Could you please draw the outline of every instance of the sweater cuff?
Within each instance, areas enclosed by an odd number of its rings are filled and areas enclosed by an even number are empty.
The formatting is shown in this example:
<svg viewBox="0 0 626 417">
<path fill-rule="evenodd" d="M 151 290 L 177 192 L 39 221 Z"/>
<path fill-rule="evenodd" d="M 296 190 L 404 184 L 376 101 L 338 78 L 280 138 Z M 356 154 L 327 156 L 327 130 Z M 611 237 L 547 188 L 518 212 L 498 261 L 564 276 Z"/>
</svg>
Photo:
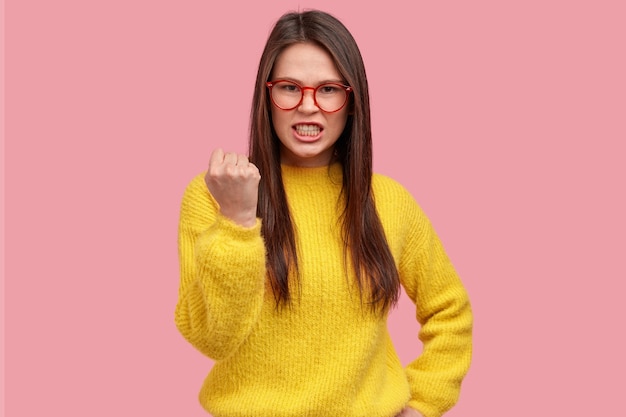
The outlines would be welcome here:
<svg viewBox="0 0 626 417">
<path fill-rule="evenodd" d="M 196 243 L 196 258 L 200 276 L 210 276 L 214 278 L 221 276 L 260 276 L 264 276 L 265 266 L 265 249 L 261 233 L 261 221 L 257 218 L 255 225 L 251 227 L 245 227 L 218 213 L 212 226 L 199 237 Z"/>
<path fill-rule="evenodd" d="M 246 227 L 234 222 L 234 221 L 218 212 L 216 219 L 216 226 L 233 238 L 242 242 L 247 242 L 258 238 L 261 232 L 261 220 L 257 218 L 254 226 Z"/>
</svg>

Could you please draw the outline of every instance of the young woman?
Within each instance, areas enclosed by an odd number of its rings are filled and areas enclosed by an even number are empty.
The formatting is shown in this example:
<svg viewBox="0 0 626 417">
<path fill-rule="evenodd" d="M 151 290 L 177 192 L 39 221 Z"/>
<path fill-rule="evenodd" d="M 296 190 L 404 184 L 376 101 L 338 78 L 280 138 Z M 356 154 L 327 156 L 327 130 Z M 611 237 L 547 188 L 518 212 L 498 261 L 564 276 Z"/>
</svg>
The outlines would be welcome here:
<svg viewBox="0 0 626 417">
<path fill-rule="evenodd" d="M 390 417 L 397 416 L 440 416 L 456 402 L 462 380 L 470 365 L 472 316 L 468 297 L 427 217 L 404 188 L 387 177 L 373 174 L 368 86 L 360 51 L 347 29 L 335 18 L 318 10 L 283 15 L 271 32 L 260 62 L 252 106 L 249 157 L 216 149 L 211 155 L 207 174 L 198 176 L 189 184 L 182 201 L 179 230 L 181 280 L 175 321 L 184 338 L 215 362 L 199 394 L 203 408 L 217 417 L 346 416 Z M 386 326 L 388 311 L 397 302 L 401 286 L 415 303 L 424 351 L 404 369 L 396 354 Z"/>
</svg>

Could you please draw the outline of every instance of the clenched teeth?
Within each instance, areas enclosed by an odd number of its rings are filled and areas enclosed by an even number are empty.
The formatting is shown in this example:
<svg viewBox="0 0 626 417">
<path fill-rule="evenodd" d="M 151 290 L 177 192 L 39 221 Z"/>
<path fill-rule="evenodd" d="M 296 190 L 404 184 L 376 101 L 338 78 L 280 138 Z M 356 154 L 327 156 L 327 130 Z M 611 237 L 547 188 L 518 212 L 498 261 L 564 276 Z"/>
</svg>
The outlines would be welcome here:
<svg viewBox="0 0 626 417">
<path fill-rule="evenodd" d="M 320 127 L 316 125 L 296 125 L 295 128 L 296 132 L 300 135 L 307 136 L 314 136 L 318 135 L 321 131 Z"/>
</svg>

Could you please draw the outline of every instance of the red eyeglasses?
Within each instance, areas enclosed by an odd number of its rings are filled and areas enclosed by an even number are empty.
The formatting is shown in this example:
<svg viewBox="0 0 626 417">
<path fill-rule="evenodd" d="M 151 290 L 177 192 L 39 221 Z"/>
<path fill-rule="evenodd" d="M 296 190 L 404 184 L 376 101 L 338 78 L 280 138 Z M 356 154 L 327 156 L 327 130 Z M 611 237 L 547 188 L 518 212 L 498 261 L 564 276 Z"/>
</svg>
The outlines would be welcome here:
<svg viewBox="0 0 626 417">
<path fill-rule="evenodd" d="M 312 90 L 315 105 L 323 111 L 327 113 L 333 113 L 342 109 L 347 102 L 352 88 L 343 84 L 331 82 L 322 84 L 316 87 L 302 86 L 295 82 L 288 80 L 276 80 L 265 83 L 269 89 L 271 99 L 275 106 L 283 110 L 292 110 L 299 106 L 303 100 L 305 90 Z"/>
</svg>

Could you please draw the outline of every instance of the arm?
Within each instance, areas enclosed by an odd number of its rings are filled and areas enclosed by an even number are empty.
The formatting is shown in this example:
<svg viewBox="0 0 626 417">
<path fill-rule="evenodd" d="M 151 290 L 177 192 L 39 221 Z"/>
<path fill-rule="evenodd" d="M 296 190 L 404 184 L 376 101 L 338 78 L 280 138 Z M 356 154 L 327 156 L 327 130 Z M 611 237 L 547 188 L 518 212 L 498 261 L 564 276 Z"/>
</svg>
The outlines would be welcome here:
<svg viewBox="0 0 626 417">
<path fill-rule="evenodd" d="M 219 173 L 215 174 L 215 166 L 220 166 L 214 157 L 217 152 L 212 156 L 210 167 L 206 177 L 196 177 L 189 185 L 184 195 L 180 213 L 179 234 L 180 286 L 175 315 L 175 322 L 180 332 L 190 343 L 207 356 L 217 360 L 224 359 L 235 351 L 250 333 L 259 316 L 263 303 L 265 279 L 265 250 L 260 230 L 260 221 L 255 218 L 251 221 L 228 211 L 229 207 L 243 206 L 241 193 L 237 194 L 237 180 L 220 177 Z M 239 199 L 239 203 L 227 201 L 228 197 Z M 209 187 L 216 191 L 210 194 Z M 254 189 L 254 182 L 250 188 Z"/>
<path fill-rule="evenodd" d="M 415 302 L 417 319 L 421 325 L 419 337 L 423 344 L 423 350 L 421 356 L 407 366 L 406 371 L 411 388 L 411 399 L 408 406 L 420 411 L 425 417 L 438 417 L 453 406 L 458 399 L 461 383 L 469 368 L 472 348 L 472 327 L 473 319 L 468 296 L 429 220 L 416 204 L 412 212 L 407 244 L 400 263 L 400 272 L 407 295 Z"/>
</svg>

